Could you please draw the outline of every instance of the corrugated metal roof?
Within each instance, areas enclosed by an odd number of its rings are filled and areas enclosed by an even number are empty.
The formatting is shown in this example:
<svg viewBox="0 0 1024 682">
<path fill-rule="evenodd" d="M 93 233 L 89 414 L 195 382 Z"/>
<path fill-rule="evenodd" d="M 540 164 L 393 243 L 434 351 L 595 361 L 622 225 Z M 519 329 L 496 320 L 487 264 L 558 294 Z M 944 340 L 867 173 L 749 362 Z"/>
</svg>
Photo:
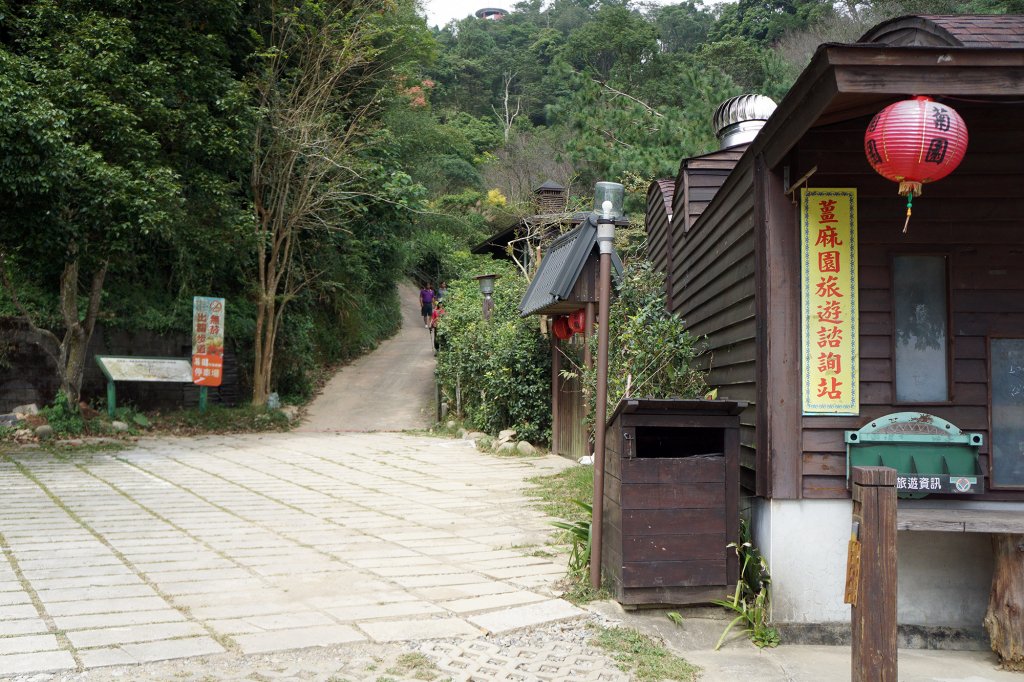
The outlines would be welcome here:
<svg viewBox="0 0 1024 682">
<path fill-rule="evenodd" d="M 897 46 L 941 46 L 975 48 L 1024 48 L 1024 15 L 915 15 L 898 17 L 879 24 L 868 31 L 858 42 L 863 43 L 881 43 Z"/>
<path fill-rule="evenodd" d="M 596 225 L 589 216 L 580 225 L 556 238 L 547 249 L 536 273 L 519 305 L 519 309 L 523 317 L 534 314 L 542 314 L 547 306 L 567 299 L 580 275 L 589 256 L 596 248 Z M 622 264 L 617 255 L 613 253 L 612 264 L 617 274 L 622 272 Z"/>
</svg>

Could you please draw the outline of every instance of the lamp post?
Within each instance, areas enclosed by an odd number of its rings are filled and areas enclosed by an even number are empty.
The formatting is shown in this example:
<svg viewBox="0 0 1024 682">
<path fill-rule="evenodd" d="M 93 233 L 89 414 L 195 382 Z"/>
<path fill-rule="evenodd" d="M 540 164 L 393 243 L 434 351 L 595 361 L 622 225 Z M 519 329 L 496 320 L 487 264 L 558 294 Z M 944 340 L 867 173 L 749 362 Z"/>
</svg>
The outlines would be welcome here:
<svg viewBox="0 0 1024 682">
<path fill-rule="evenodd" d="M 482 311 L 483 319 L 489 323 L 493 307 L 492 293 L 493 295 L 495 281 L 501 275 L 491 274 L 478 275 L 474 277 L 478 282 L 481 292 L 484 298 L 482 304 Z"/>
<path fill-rule="evenodd" d="M 623 217 L 624 185 L 611 182 L 598 182 L 595 186 L 593 215 L 590 220 L 596 220 L 597 238 L 600 257 L 598 307 L 598 343 L 594 463 L 594 486 L 592 512 L 590 571 L 591 587 L 596 590 L 600 588 L 601 572 L 604 472 L 607 408 L 608 351 L 611 268 L 611 258 L 616 220 Z"/>
</svg>

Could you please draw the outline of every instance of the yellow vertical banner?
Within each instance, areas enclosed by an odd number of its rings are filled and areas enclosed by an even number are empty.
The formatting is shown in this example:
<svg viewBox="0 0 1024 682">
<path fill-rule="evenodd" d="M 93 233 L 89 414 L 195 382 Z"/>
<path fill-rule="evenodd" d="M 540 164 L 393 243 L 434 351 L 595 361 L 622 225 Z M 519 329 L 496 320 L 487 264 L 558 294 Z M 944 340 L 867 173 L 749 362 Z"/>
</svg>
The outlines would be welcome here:
<svg viewBox="0 0 1024 682">
<path fill-rule="evenodd" d="M 802 410 L 804 414 L 859 414 L 859 392 L 857 224 L 857 190 L 852 188 L 802 188 L 801 193 L 801 299 Z"/>
</svg>

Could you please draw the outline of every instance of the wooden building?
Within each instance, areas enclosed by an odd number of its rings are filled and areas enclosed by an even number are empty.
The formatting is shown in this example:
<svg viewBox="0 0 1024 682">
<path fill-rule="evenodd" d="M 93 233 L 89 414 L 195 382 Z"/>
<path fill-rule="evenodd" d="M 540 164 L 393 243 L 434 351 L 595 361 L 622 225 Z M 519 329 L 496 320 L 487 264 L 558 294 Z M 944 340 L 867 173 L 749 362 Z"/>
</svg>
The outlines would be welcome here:
<svg viewBox="0 0 1024 682">
<path fill-rule="evenodd" d="M 720 397 L 750 402 L 742 418 L 742 483 L 753 499 L 755 538 L 773 570 L 773 619 L 793 625 L 849 621 L 849 610 L 843 603 L 843 575 L 850 522 L 846 435 L 893 413 L 917 412 L 935 416 L 983 438 L 977 458 L 984 494 L 965 496 L 939 494 L 900 502 L 899 617 L 901 624 L 935 634 L 940 626 L 980 636 L 993 568 L 989 532 L 1024 532 L 1024 383 L 1008 386 L 1008 377 L 1024 372 L 1024 170 L 1024 16 L 907 16 L 878 25 L 854 44 L 823 44 L 753 142 L 683 161 L 674 184 L 652 183 L 648 197 L 650 257 L 665 274 L 671 309 L 683 316 L 693 334 L 708 338 L 704 364 Z M 800 188 L 853 188 L 857 246 L 855 364 L 859 405 L 843 414 L 816 414 L 804 409 L 802 335 L 807 318 L 801 299 Z M 905 200 L 895 185 L 874 172 L 865 155 L 864 134 L 873 116 L 888 104 L 925 94 L 960 113 L 971 135 L 965 159 L 950 177 L 925 185 L 904 235 Z M 929 324 L 928 343 L 914 325 Z"/>
<path fill-rule="evenodd" d="M 586 330 L 593 328 L 599 297 L 599 256 L 597 244 L 597 227 L 592 216 L 583 213 L 583 221 L 573 229 L 561 235 L 548 245 L 538 268 L 519 306 L 522 316 L 544 315 L 551 324 L 558 318 L 583 310 Z M 587 408 L 579 379 L 562 375 L 562 369 L 572 369 L 572 363 L 583 364 L 589 356 L 589 334 L 582 333 L 561 341 L 549 327 L 552 357 L 552 452 L 575 460 L 591 453 L 591 437 L 584 424 Z M 621 274 L 623 268 L 619 257 L 613 254 L 612 267 L 615 274 Z"/>
</svg>

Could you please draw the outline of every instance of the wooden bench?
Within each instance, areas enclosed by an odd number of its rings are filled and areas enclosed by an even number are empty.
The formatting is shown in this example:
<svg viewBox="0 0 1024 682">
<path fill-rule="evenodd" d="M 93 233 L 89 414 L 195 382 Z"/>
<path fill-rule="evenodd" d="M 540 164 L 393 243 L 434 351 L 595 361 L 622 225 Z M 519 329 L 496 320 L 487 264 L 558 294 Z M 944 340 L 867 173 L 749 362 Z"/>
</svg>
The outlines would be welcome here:
<svg viewBox="0 0 1024 682">
<path fill-rule="evenodd" d="M 991 534 L 994 563 L 989 607 L 983 623 L 989 634 L 993 649 L 1001 657 L 1004 667 L 1013 670 L 1024 670 L 1024 624 L 1018 615 L 1024 605 L 1024 510 L 992 509 L 923 508 L 905 505 L 897 509 L 896 530 Z"/>
<path fill-rule="evenodd" d="M 941 508 L 923 508 L 899 506 L 897 510 L 897 530 L 906 531 L 957 532 L 974 533 L 995 533 L 1024 534 L 1024 511 Z"/>
</svg>

